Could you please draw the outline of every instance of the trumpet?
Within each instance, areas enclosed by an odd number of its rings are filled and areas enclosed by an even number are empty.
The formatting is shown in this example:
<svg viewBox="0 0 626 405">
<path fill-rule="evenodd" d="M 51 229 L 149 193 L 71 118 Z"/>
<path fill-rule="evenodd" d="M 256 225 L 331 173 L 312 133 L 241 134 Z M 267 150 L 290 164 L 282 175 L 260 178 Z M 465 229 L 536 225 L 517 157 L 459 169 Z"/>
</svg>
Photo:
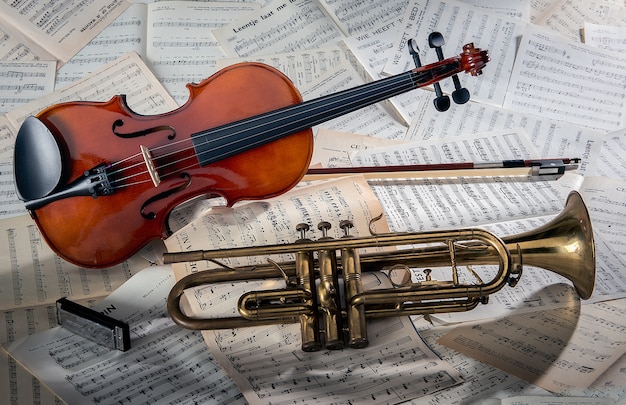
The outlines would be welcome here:
<svg viewBox="0 0 626 405">
<path fill-rule="evenodd" d="M 465 311 L 472 310 L 506 285 L 514 287 L 520 279 L 524 266 L 533 266 L 554 272 L 570 280 L 581 299 L 590 298 L 595 284 L 595 245 L 588 211 L 579 193 L 574 191 L 569 194 L 563 211 L 543 226 L 527 232 L 502 238 L 482 229 L 470 228 L 460 230 L 374 234 L 364 237 L 350 236 L 351 221 L 340 221 L 345 234 L 340 239 L 326 236 L 331 224 L 322 221 L 318 226 L 323 236 L 315 241 L 306 238 L 307 224 L 297 225 L 301 238 L 289 244 L 202 251 L 166 253 L 163 258 L 165 263 L 212 261 L 219 263 L 218 259 L 238 257 L 293 253 L 295 260 L 232 268 L 224 265 L 219 269 L 203 271 L 187 275 L 176 283 L 168 295 L 167 308 L 172 319 L 182 327 L 195 330 L 226 329 L 275 324 L 300 323 L 303 351 L 314 351 L 322 349 L 363 348 L 369 344 L 365 320 L 375 318 Z M 246 292 L 238 300 L 238 311 L 241 316 L 205 319 L 189 317 L 181 311 L 180 300 L 186 289 L 207 284 L 272 278 L 285 278 L 286 288 Z M 395 268 L 425 268 L 425 280 L 387 288 L 364 291 L 362 279 L 363 273 Z M 483 282 L 471 265 L 498 265 L 498 270 L 491 280 Z M 433 267 L 451 267 L 451 280 L 432 280 L 430 272 Z M 465 283 L 459 281 L 459 266 L 466 266 L 477 282 Z M 359 248 L 405 246 L 401 249 L 359 254 Z"/>
</svg>

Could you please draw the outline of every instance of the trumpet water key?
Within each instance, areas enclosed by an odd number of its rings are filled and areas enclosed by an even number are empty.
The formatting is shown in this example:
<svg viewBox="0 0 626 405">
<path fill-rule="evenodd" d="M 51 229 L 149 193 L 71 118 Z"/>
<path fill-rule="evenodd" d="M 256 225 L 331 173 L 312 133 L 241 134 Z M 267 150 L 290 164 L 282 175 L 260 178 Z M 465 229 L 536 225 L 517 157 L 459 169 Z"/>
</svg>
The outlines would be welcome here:
<svg viewBox="0 0 626 405">
<path fill-rule="evenodd" d="M 324 222 L 318 225 L 324 236 L 315 241 L 305 238 L 308 225 L 300 224 L 301 239 L 289 244 L 237 248 L 220 250 L 167 253 L 163 257 L 166 263 L 203 261 L 237 257 L 293 253 L 296 258 L 292 261 L 233 268 L 225 266 L 188 275 L 177 282 L 168 295 L 167 309 L 173 320 L 181 326 L 191 329 L 225 329 L 274 324 L 301 323 L 302 350 L 339 349 L 345 347 L 362 348 L 368 345 L 366 319 L 406 315 L 429 314 L 472 310 L 506 285 L 514 287 L 521 278 L 524 266 L 534 266 L 557 273 L 571 281 L 581 299 L 591 297 L 595 282 L 595 248 L 590 218 L 581 196 L 575 191 L 568 196 L 564 210 L 550 222 L 532 231 L 501 238 L 486 230 L 471 228 L 457 230 L 408 233 L 375 234 L 365 237 L 350 237 L 351 222 L 345 221 L 340 223 L 346 234 L 338 239 L 327 237 L 326 232 L 331 224 Z M 186 315 L 180 308 L 180 300 L 185 289 L 207 284 L 283 277 L 287 288 L 247 292 L 238 299 L 238 317 L 200 319 Z M 428 274 L 425 281 L 413 282 L 397 287 L 364 291 L 361 279 L 363 273 L 399 267 L 427 269 L 438 267 L 451 267 L 450 280 L 433 280 Z M 483 281 L 470 266 L 495 264 L 497 271 L 491 280 Z M 478 282 L 466 283 L 460 282 L 459 269 L 465 265 Z M 359 254 L 359 248 L 405 246 L 398 250 Z"/>
</svg>

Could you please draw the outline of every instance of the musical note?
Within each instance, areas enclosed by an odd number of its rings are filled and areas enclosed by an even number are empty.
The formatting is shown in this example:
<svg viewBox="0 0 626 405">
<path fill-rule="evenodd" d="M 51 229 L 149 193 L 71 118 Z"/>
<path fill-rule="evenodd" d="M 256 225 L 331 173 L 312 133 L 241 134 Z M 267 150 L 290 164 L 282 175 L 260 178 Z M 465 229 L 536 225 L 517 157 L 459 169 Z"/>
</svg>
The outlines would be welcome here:
<svg viewBox="0 0 626 405">
<path fill-rule="evenodd" d="M 456 328 L 439 339 L 440 343 L 506 371 L 550 391 L 563 395 L 573 395 L 588 387 L 622 355 L 626 342 L 623 338 L 626 325 L 617 314 L 625 315 L 626 306 L 621 300 L 581 306 L 575 305 L 551 310 L 512 315 L 495 321 Z"/>
</svg>

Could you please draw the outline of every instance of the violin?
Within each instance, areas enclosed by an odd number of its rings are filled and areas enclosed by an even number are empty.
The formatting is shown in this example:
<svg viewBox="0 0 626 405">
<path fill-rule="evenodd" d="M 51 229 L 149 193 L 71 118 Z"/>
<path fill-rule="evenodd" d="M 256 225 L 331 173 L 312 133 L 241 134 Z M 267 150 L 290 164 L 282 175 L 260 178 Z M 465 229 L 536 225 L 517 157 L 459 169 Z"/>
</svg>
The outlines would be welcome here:
<svg viewBox="0 0 626 405">
<path fill-rule="evenodd" d="M 106 102 L 67 102 L 51 106 L 24 121 L 16 138 L 14 160 L 16 189 L 49 246 L 62 258 L 81 267 L 100 268 L 115 265 L 127 259 L 152 240 L 169 236 L 167 217 L 176 206 L 193 198 L 206 195 L 223 196 L 229 205 L 241 200 L 263 199 L 279 195 L 294 187 L 307 172 L 313 149 L 313 126 L 405 92 L 432 84 L 462 72 L 478 75 L 489 59 L 488 52 L 467 44 L 460 55 L 421 67 L 413 49 L 417 67 L 407 72 L 305 102 L 291 81 L 275 68 L 259 63 L 239 63 L 223 69 L 198 84 L 187 84 L 191 96 L 182 107 L 160 115 L 139 115 L 130 109 L 123 95 L 116 96 Z M 464 103 L 466 89 L 461 89 L 457 100 Z M 445 108 L 445 102 L 435 102 L 437 108 Z"/>
</svg>

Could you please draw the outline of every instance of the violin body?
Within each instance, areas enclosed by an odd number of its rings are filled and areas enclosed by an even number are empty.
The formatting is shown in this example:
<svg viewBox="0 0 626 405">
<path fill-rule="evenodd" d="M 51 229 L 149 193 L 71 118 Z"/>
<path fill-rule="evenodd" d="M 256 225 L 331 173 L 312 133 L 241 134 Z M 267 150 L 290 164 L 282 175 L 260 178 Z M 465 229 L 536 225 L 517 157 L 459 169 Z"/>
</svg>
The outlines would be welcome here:
<svg viewBox="0 0 626 405">
<path fill-rule="evenodd" d="M 259 63 L 241 63 L 225 68 L 198 84 L 189 84 L 190 98 L 182 107 L 166 113 L 150 116 L 137 114 L 130 109 L 122 95 L 105 102 L 72 102 L 55 105 L 24 121 L 16 138 L 14 157 L 14 169 L 17 194 L 25 203 L 46 241 L 59 256 L 79 266 L 101 268 L 122 262 L 152 240 L 168 236 L 167 217 L 176 206 L 195 197 L 206 195 L 221 195 L 231 205 L 240 200 L 264 199 L 282 194 L 296 185 L 307 171 L 313 151 L 313 126 L 394 96 L 451 77 L 458 83 L 457 73 L 463 72 L 478 76 L 489 59 L 488 52 L 466 43 L 462 54 L 433 63 L 422 67 L 415 54 L 416 68 L 400 74 L 304 102 L 291 81 L 275 68 Z M 467 90 L 461 88 L 451 94 L 456 103 L 468 101 Z M 446 96 L 439 96 L 434 106 L 441 111 L 447 108 Z"/>
<path fill-rule="evenodd" d="M 113 265 L 129 257 L 150 241 L 168 235 L 166 224 L 168 214 L 179 204 L 200 195 L 219 194 L 232 204 L 239 200 L 265 198 L 281 194 L 294 186 L 306 172 L 312 152 L 313 138 L 311 130 L 305 130 L 205 166 L 199 166 L 195 151 L 186 141 L 195 132 L 301 102 L 301 96 L 288 78 L 274 68 L 257 63 L 243 63 L 224 69 L 199 84 L 189 84 L 190 98 L 182 107 L 163 115 L 145 116 L 136 114 L 126 105 L 124 97 L 118 96 L 105 103 L 91 102 L 75 102 L 60 104 L 42 111 L 37 117 L 52 133 L 59 147 L 63 165 L 59 190 L 101 163 L 107 166 L 122 161 L 125 168 L 110 177 L 117 189 L 112 194 L 94 197 L 84 196 L 58 199 L 31 211 L 33 217 L 47 242 L 55 252 L 68 261 L 86 267 L 103 267 Z M 155 188 L 140 152 L 142 147 L 152 150 L 152 157 L 157 163 L 159 154 L 168 156 L 167 168 L 159 169 L 160 183 Z M 114 174 L 117 166 L 110 169 Z"/>
</svg>

